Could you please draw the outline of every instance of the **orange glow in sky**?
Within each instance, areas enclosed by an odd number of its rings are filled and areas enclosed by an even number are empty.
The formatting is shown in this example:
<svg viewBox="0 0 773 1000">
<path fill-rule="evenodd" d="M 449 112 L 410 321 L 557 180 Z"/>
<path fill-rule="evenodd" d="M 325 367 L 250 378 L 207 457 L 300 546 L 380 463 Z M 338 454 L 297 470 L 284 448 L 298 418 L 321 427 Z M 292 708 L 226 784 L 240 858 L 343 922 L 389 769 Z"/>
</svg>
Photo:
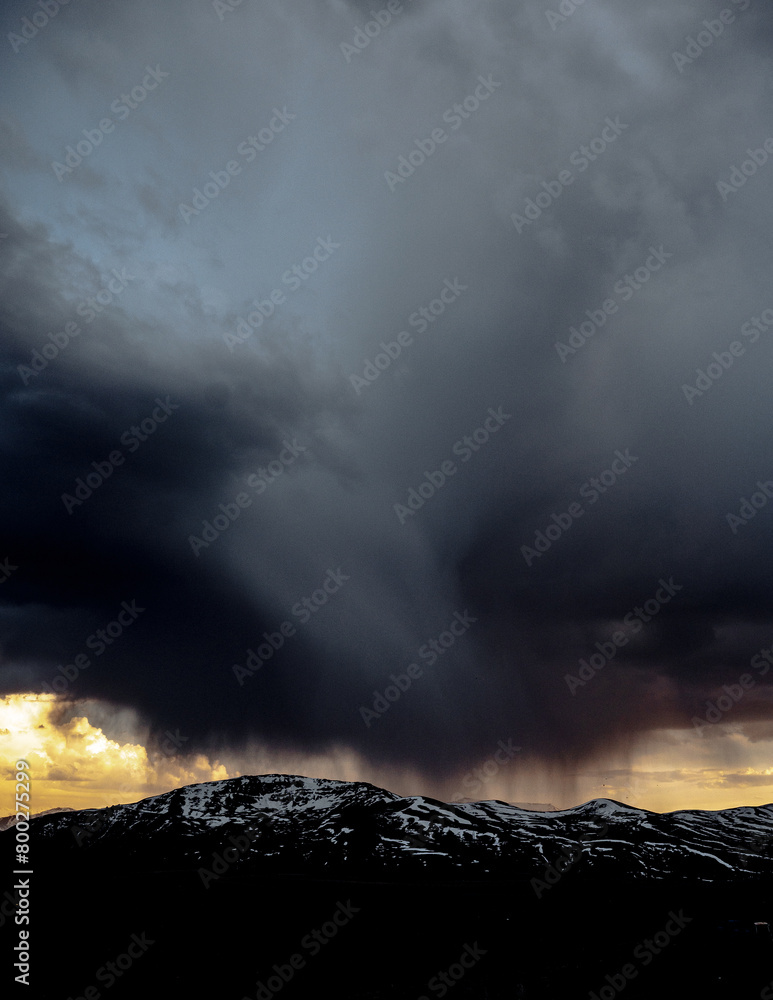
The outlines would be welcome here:
<svg viewBox="0 0 773 1000">
<path fill-rule="evenodd" d="M 187 784 L 253 773 L 294 773 L 347 780 L 364 780 L 402 794 L 424 794 L 448 800 L 466 797 L 549 804 L 561 809 L 602 796 L 659 812 L 690 808 L 715 809 L 773 802 L 773 769 L 770 751 L 773 728 L 768 724 L 749 725 L 743 732 L 738 728 L 715 726 L 707 736 L 699 737 L 692 729 L 655 732 L 627 761 L 598 761 L 566 777 L 518 754 L 494 770 L 490 767 L 473 795 L 463 773 L 443 782 L 431 781 L 416 771 L 372 765 L 346 747 L 315 755 L 294 754 L 255 746 L 251 751 L 212 760 L 201 754 L 184 755 L 171 740 L 161 754 L 148 750 L 147 732 L 133 712 L 119 710 L 94 702 L 65 703 L 48 694 L 25 694 L 0 698 L 0 817 L 13 812 L 16 759 L 25 759 L 30 765 L 33 813 L 56 807 L 97 808 L 121 802 L 131 802 Z"/>
<path fill-rule="evenodd" d="M 130 802 L 186 784 L 232 776 L 223 766 L 204 757 L 183 758 L 169 755 L 152 760 L 141 741 L 109 739 L 100 727 L 93 726 L 78 704 L 65 708 L 52 694 L 10 695 L 0 700 L 0 816 L 13 812 L 15 762 L 22 758 L 30 764 L 32 813 L 55 807 L 97 808 L 121 802 Z"/>
</svg>

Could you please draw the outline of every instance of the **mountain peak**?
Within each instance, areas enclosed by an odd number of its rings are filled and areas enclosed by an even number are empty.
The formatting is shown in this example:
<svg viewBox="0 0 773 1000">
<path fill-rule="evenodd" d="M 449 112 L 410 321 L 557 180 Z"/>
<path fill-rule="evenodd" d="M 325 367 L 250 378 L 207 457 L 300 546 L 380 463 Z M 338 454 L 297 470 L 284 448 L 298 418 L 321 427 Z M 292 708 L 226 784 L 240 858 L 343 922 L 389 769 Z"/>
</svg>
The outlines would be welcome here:
<svg viewBox="0 0 773 1000">
<path fill-rule="evenodd" d="M 365 782 L 272 773 L 252 774 L 186 786 L 133 803 L 73 813 L 42 816 L 33 820 L 40 849 L 77 845 L 87 848 L 83 856 L 120 856 L 128 867 L 171 865 L 177 870 L 198 870 L 206 858 L 240 843 L 236 867 L 252 871 L 325 873 L 327 877 L 397 877 L 430 869 L 447 873 L 475 873 L 475 878 L 539 876 L 562 855 L 572 857 L 574 870 L 641 879 L 663 878 L 679 869 L 702 881 L 771 873 L 770 847 L 773 843 L 773 806 L 715 812 L 686 811 L 660 815 L 609 799 L 596 799 L 566 810 L 529 809 L 495 800 L 451 804 L 423 796 L 401 796 Z"/>
</svg>

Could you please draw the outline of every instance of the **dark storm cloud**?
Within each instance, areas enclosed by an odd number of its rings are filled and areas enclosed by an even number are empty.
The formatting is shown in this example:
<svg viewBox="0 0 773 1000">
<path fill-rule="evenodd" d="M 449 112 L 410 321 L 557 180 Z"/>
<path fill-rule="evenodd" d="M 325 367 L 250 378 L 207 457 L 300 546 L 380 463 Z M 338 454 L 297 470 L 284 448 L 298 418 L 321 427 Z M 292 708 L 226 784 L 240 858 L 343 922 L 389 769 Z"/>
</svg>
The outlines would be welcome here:
<svg viewBox="0 0 773 1000">
<path fill-rule="evenodd" d="M 256 738 L 304 750 L 346 744 L 371 757 L 442 774 L 484 754 L 504 733 L 545 761 L 577 761 L 662 726 L 689 727 L 693 713 L 773 641 L 768 500 L 733 532 L 727 520 L 773 476 L 769 444 L 771 332 L 744 335 L 741 328 L 769 308 L 771 157 L 724 199 L 716 188 L 772 135 L 769 72 L 759 38 L 770 33 L 771 13 L 760 4 L 734 4 L 734 21 L 681 72 L 672 56 L 722 8 L 588 2 L 552 29 L 542 4 L 408 4 L 348 61 L 340 48 L 378 5 L 328 3 L 308 13 L 282 5 L 237 5 L 221 18 L 212 5 L 73 5 L 10 60 L 3 197 L 2 555 L 17 566 L 0 590 L 4 691 L 41 689 L 132 601 L 145 610 L 67 686 L 67 693 L 135 707 L 160 730 L 180 724 L 194 749 Z M 50 166 L 156 63 L 170 74 L 60 182 Z M 360 714 L 414 661 L 425 671 L 370 727 Z M 295 631 L 239 686 L 233 669 L 287 621 Z M 124 461 L 80 504 L 61 499 L 118 448 Z M 700 395 L 684 392 L 735 340 L 745 348 Z M 70 321 L 83 329 L 38 372 L 28 372 L 34 357 Z M 132 277 L 93 320 L 84 322 L 85 304 L 124 270 Z M 430 664 L 426 645 L 448 631 L 456 613 L 476 621 Z M 242 344 L 225 344 L 256 303 L 271 314 Z M 453 460 L 457 471 L 420 506 L 411 492 Z M 239 145 L 277 117 L 288 118 L 249 160 Z M 594 655 L 605 663 L 573 693 L 566 679 Z M 756 697 L 740 705 L 738 719 L 769 719 L 769 701 Z M 203 524 L 225 514 L 235 518 L 210 541 Z M 309 257 L 320 238 L 338 245 L 325 259 Z M 56 108 L 46 105 L 43 86 L 58 83 Z M 158 420 L 145 442 L 130 429 Z M 604 654 L 622 628 L 626 643 Z"/>
</svg>

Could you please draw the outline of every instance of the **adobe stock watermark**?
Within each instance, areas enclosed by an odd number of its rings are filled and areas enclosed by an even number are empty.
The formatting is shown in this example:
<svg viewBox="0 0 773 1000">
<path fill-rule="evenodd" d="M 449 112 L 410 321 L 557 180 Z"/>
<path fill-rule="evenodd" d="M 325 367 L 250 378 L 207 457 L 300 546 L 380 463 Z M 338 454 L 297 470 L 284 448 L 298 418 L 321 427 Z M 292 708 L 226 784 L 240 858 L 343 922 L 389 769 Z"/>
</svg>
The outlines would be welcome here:
<svg viewBox="0 0 773 1000">
<path fill-rule="evenodd" d="M 209 861 L 210 868 L 200 867 L 197 872 L 204 888 L 208 889 L 211 883 L 220 879 L 234 865 L 241 859 L 248 856 L 254 843 L 272 831 L 273 827 L 267 818 L 259 817 L 247 825 L 240 828 L 239 833 L 230 835 L 228 839 L 229 846 L 225 847 L 221 852 L 213 852 Z"/>
<path fill-rule="evenodd" d="M 615 314 L 620 306 L 610 294 L 596 310 L 586 310 L 587 320 L 582 321 L 578 327 L 571 326 L 567 344 L 557 340 L 555 347 L 562 363 L 566 363 L 567 357 L 573 355 L 602 327 L 606 324 L 608 317 Z M 673 254 L 665 251 L 662 244 L 657 248 L 650 246 L 648 256 L 639 267 L 616 282 L 613 289 L 613 294 L 620 297 L 623 302 L 629 301 L 637 291 L 642 288 Z"/>
<path fill-rule="evenodd" d="M 702 396 L 723 376 L 724 372 L 730 369 L 738 358 L 745 354 L 746 346 L 739 340 L 734 340 L 728 346 L 727 352 L 712 352 L 713 361 L 709 362 L 705 369 L 696 369 L 696 380 L 694 385 L 683 383 L 681 387 L 687 401 L 691 406 L 695 399 Z M 758 316 L 754 316 L 740 327 L 741 335 L 748 338 L 750 343 L 756 343 L 761 333 L 765 332 L 773 326 L 773 309 L 767 308 Z"/>
<path fill-rule="evenodd" d="M 595 642 L 596 651 L 586 659 L 579 659 L 578 678 L 568 673 L 564 678 L 571 694 L 575 695 L 578 687 L 583 687 L 609 662 L 615 657 L 617 651 L 628 643 L 632 635 L 636 635 L 643 628 L 643 624 L 648 622 L 684 587 L 675 583 L 672 575 L 667 582 L 662 577 L 658 581 L 659 586 L 653 597 L 644 601 L 642 607 L 636 607 L 625 615 L 622 621 L 623 629 L 612 631 L 610 642 Z"/>
<path fill-rule="evenodd" d="M 412 662 L 406 668 L 405 674 L 390 674 L 389 679 L 392 683 L 385 688 L 383 692 L 374 689 L 372 707 L 360 706 L 359 713 L 367 728 L 370 728 L 374 720 L 380 718 L 410 689 L 414 682 L 423 676 L 423 669 L 418 663 Z M 418 658 L 426 661 L 429 666 L 434 665 L 477 620 L 466 610 L 462 613 L 456 611 L 447 628 L 436 637 L 429 640 L 418 649 Z"/>
<path fill-rule="evenodd" d="M 511 737 L 506 742 L 500 739 L 497 743 L 498 749 L 483 764 L 468 771 L 461 780 L 462 790 L 455 791 L 450 801 L 455 802 L 461 801 L 465 797 L 472 797 L 478 794 L 488 781 L 497 775 L 501 769 L 511 763 L 518 753 L 522 751 L 522 747 L 514 745 Z"/>
<path fill-rule="evenodd" d="M 717 181 L 716 187 L 725 203 L 729 195 L 737 192 L 746 184 L 749 178 L 755 175 L 760 167 L 766 165 L 773 152 L 773 137 L 768 137 L 763 144 L 763 148 L 752 149 L 747 147 L 746 153 L 748 158 L 741 162 L 740 167 L 734 165 L 730 168 L 729 181 L 721 180 Z"/>
<path fill-rule="evenodd" d="M 391 192 L 394 193 L 398 184 L 404 183 L 449 137 L 449 133 L 441 127 L 435 127 L 427 138 L 414 140 L 414 147 L 407 155 L 403 154 L 399 155 L 396 172 L 385 170 L 384 177 Z M 451 132 L 458 130 L 502 84 L 494 80 L 490 73 L 487 77 L 478 76 L 479 84 L 471 94 L 467 95 L 461 103 L 454 104 L 443 113 L 441 120 L 450 127 Z"/>
<path fill-rule="evenodd" d="M 123 951 L 100 967 L 95 974 L 95 980 L 101 987 L 106 989 L 112 986 L 128 972 L 136 961 L 147 953 L 148 949 L 157 942 L 148 938 L 145 931 L 140 934 L 133 933 Z M 96 986 L 89 985 L 82 990 L 83 1000 L 97 1000 L 102 994 Z"/>
<path fill-rule="evenodd" d="M 405 504 L 399 503 L 394 504 L 393 508 L 400 524 L 404 525 L 408 517 L 413 517 L 446 483 L 458 470 L 456 464 L 450 459 L 443 460 L 437 469 L 431 472 L 425 470 L 425 479 L 416 487 L 412 487 L 408 490 Z M 460 458 L 465 463 L 471 459 L 512 416 L 503 412 L 501 404 L 496 411 L 491 407 L 481 426 L 454 443 L 451 449 L 452 453 Z"/>
<path fill-rule="evenodd" d="M 358 395 L 376 381 L 392 364 L 401 354 L 403 350 L 413 344 L 413 338 L 409 330 L 402 330 L 392 342 L 379 344 L 382 350 L 372 359 L 365 362 L 361 375 L 351 373 L 349 380 Z M 451 280 L 446 277 L 437 298 L 430 301 L 427 306 L 422 306 L 408 317 L 406 325 L 415 329 L 418 334 L 422 334 L 444 314 L 448 306 L 454 303 L 469 286 L 461 284 L 458 278 Z"/>
<path fill-rule="evenodd" d="M 528 226 L 541 217 L 542 213 L 552 205 L 561 195 L 564 189 L 573 183 L 576 178 L 568 168 L 559 171 L 556 180 L 541 182 L 542 191 L 536 194 L 534 198 L 526 198 L 523 214 L 512 213 L 510 218 L 519 234 Z M 598 136 L 594 137 L 587 145 L 582 145 L 569 156 L 569 163 L 576 168 L 578 173 L 582 173 L 609 148 L 630 125 L 621 122 L 618 114 L 614 119 L 607 117 L 603 128 Z"/>
<path fill-rule="evenodd" d="M 219 503 L 217 512 L 208 520 L 202 520 L 201 535 L 189 535 L 188 540 L 194 555 L 199 556 L 201 549 L 208 549 L 241 515 L 242 511 L 252 506 L 253 497 L 241 490 L 230 503 Z M 302 455 L 307 455 L 309 448 L 293 437 L 292 441 L 284 440 L 282 449 L 275 458 L 246 478 L 246 483 L 259 496 L 274 482 Z"/>
<path fill-rule="evenodd" d="M 562 0 L 556 12 L 549 9 L 544 10 L 546 17 L 551 27 L 551 30 L 555 31 L 558 25 L 566 21 L 574 14 L 577 9 L 585 3 L 585 0 Z"/>
<path fill-rule="evenodd" d="M 587 512 L 580 501 L 576 501 L 570 504 L 566 512 L 551 515 L 551 522 L 544 529 L 536 531 L 532 545 L 522 545 L 520 551 L 529 568 L 537 558 L 541 558 L 573 525 L 573 523 Z M 639 458 L 630 454 L 630 449 L 626 448 L 624 452 L 616 450 L 610 467 L 583 483 L 579 491 L 580 496 L 588 500 L 588 506 L 594 505 L 600 497 L 616 484 L 619 478 L 625 474 Z"/>
<path fill-rule="evenodd" d="M 24 45 L 25 46 L 59 13 L 60 7 L 67 5 L 71 0 L 38 0 L 37 5 L 42 10 L 37 10 L 32 13 L 31 17 L 25 16 L 21 18 L 21 26 L 19 35 L 13 32 L 6 35 L 14 53 L 18 53 Z"/>
<path fill-rule="evenodd" d="M 93 651 L 95 658 L 100 656 L 130 628 L 145 609 L 137 606 L 137 598 L 130 601 L 123 601 L 115 618 L 102 628 L 98 629 L 84 641 L 86 649 Z M 51 684 L 43 682 L 42 687 L 47 694 L 62 694 L 75 682 L 82 671 L 87 669 L 93 664 L 89 656 L 82 652 L 76 655 L 71 663 L 59 666 Z"/>
<path fill-rule="evenodd" d="M 671 54 L 679 73 L 683 73 L 686 66 L 690 65 L 698 59 L 703 53 L 708 48 L 724 33 L 726 26 L 732 23 L 735 19 L 736 14 L 730 6 L 720 12 L 717 19 L 702 21 L 703 29 L 694 36 L 690 35 L 685 38 L 686 47 L 684 52 L 676 51 Z M 742 12 L 748 9 L 751 4 L 751 0 L 731 0 L 738 10 Z"/>
<path fill-rule="evenodd" d="M 9 579 L 13 572 L 19 569 L 18 565 L 12 564 L 9 557 L 5 557 L 5 559 L 0 562 L 0 585 L 5 583 Z"/>
<path fill-rule="evenodd" d="M 68 321 L 61 331 L 47 333 L 48 343 L 44 343 L 40 349 L 33 349 L 29 364 L 16 366 L 22 383 L 26 386 L 69 346 L 73 339 L 81 334 L 81 328 L 73 321 Z M 105 279 L 105 287 L 101 289 L 93 296 L 82 300 L 76 308 L 76 314 L 83 318 L 84 324 L 89 324 L 102 314 L 125 289 L 130 281 L 136 280 L 136 276 L 129 274 L 125 267 L 120 270 L 114 268 L 111 272 L 112 277 Z"/>
<path fill-rule="evenodd" d="M 347 64 L 351 63 L 353 56 L 359 56 L 381 32 L 385 28 L 390 25 L 394 17 L 403 11 L 403 3 L 399 0 L 389 0 L 385 7 L 377 11 L 370 11 L 371 19 L 362 26 L 357 26 L 354 31 L 351 43 L 343 41 L 338 45 Z M 405 0 L 409 3 L 413 3 L 413 0 Z"/>
<path fill-rule="evenodd" d="M 696 731 L 703 738 L 705 728 L 709 726 L 718 724 L 741 700 L 747 692 L 757 684 L 751 673 L 745 672 L 738 677 L 736 683 L 722 686 L 723 693 L 713 700 L 706 700 L 706 710 L 703 717 L 693 716 L 691 720 Z M 773 646 L 769 648 L 763 648 L 751 658 L 750 664 L 752 668 L 759 671 L 760 677 L 764 676 L 768 673 L 773 662 Z"/>
<path fill-rule="evenodd" d="M 757 481 L 758 490 L 752 494 L 749 499 L 744 497 L 740 498 L 740 505 L 738 514 L 728 512 L 725 516 L 732 533 L 736 534 L 740 528 L 754 518 L 759 510 L 765 507 L 773 496 L 773 480 L 764 481 Z"/>
<path fill-rule="evenodd" d="M 256 308 L 245 317 L 239 316 L 235 333 L 228 332 L 223 334 L 223 338 L 232 354 L 236 346 L 245 342 L 263 324 L 264 320 L 272 316 L 277 308 L 287 301 L 286 294 L 283 288 L 275 287 L 264 300 L 254 299 L 252 303 Z M 282 274 L 281 281 L 290 291 L 297 291 L 318 269 L 320 264 L 328 260 L 341 245 L 328 236 L 326 240 L 319 236 L 311 253 L 300 262 L 293 265 Z"/>
<path fill-rule="evenodd" d="M 208 180 L 204 182 L 201 188 L 197 187 L 193 189 L 191 204 L 179 203 L 178 209 L 184 222 L 188 225 L 192 217 L 196 217 L 215 200 L 230 183 L 233 177 L 242 173 L 242 163 L 232 158 L 225 165 L 225 169 L 210 171 Z M 259 152 L 263 152 L 297 115 L 288 112 L 285 105 L 281 110 L 272 108 L 272 117 L 267 125 L 258 130 L 257 135 L 246 137 L 237 147 L 236 151 L 246 164 L 253 163 Z"/>
<path fill-rule="evenodd" d="M 472 945 L 468 943 L 464 945 L 457 961 L 453 963 L 445 970 L 438 970 L 434 976 L 427 982 L 427 988 L 438 997 L 444 997 L 450 988 L 454 986 L 488 953 L 487 949 L 482 949 L 476 940 Z M 422 995 L 417 1000 L 431 1000 L 426 995 Z"/>
<path fill-rule="evenodd" d="M 283 440 L 284 446 L 275 459 L 270 460 L 265 467 L 259 467 L 257 472 L 251 474 L 246 478 L 247 485 L 260 495 L 281 476 L 292 465 L 302 456 L 308 457 L 309 447 L 300 443 L 297 438 L 293 436 L 292 441 Z"/>
<path fill-rule="evenodd" d="M 670 911 L 668 915 L 669 919 L 662 930 L 655 933 L 652 938 L 646 939 L 637 944 L 633 950 L 633 956 L 644 967 L 648 966 L 685 928 L 694 918 L 685 917 L 682 909 L 677 913 Z M 601 986 L 598 990 L 589 992 L 589 1000 L 612 1000 L 637 976 L 639 971 L 634 963 L 629 962 L 624 964 L 619 972 L 605 975 L 606 985 Z"/>
<path fill-rule="evenodd" d="M 63 493 L 61 498 L 68 515 L 72 515 L 74 508 L 82 506 L 125 461 L 125 456 L 120 449 L 114 449 L 103 461 L 92 461 L 92 471 L 76 479 L 73 494 Z M 179 409 L 180 404 L 172 403 L 168 395 L 164 401 L 157 397 L 155 401 L 157 405 L 150 414 L 137 425 L 133 425 L 121 434 L 120 443 L 132 454 L 155 433 L 159 426 L 167 421 L 172 412 Z"/>
<path fill-rule="evenodd" d="M 249 648 L 246 652 L 246 660 L 244 664 L 234 664 L 232 670 L 239 685 L 243 686 L 246 679 L 255 675 L 285 644 L 286 640 L 296 634 L 297 626 L 291 619 L 285 619 L 278 627 L 276 631 L 264 632 L 261 637 L 264 641 L 258 645 L 256 649 Z M 308 596 L 305 596 L 291 606 L 291 613 L 302 624 L 308 623 L 329 600 L 331 596 L 336 594 L 350 578 L 339 566 L 336 570 L 328 569 L 319 587 Z"/>
<path fill-rule="evenodd" d="M 308 952 L 310 957 L 316 957 L 328 943 L 336 937 L 341 929 L 345 927 L 360 910 L 349 898 L 346 903 L 339 901 L 329 920 L 322 923 L 320 927 L 315 928 L 303 937 L 300 942 L 301 951 L 294 952 L 285 963 L 275 963 L 272 967 L 272 973 L 265 981 L 257 980 L 256 1000 L 272 1000 L 307 964 L 307 959 L 302 952 Z M 243 1000 L 252 1000 L 244 996 Z"/>
<path fill-rule="evenodd" d="M 52 161 L 52 168 L 55 175 L 60 182 L 81 164 L 95 149 L 101 145 L 105 137 L 113 131 L 116 123 L 113 119 L 106 117 L 99 121 L 97 128 L 81 130 L 84 138 L 65 148 L 64 162 Z M 154 67 L 146 66 L 146 73 L 141 83 L 134 86 L 128 94 L 122 94 L 111 103 L 110 110 L 119 122 L 124 120 L 146 100 L 150 93 L 171 74 L 162 70 L 158 64 Z"/>
</svg>

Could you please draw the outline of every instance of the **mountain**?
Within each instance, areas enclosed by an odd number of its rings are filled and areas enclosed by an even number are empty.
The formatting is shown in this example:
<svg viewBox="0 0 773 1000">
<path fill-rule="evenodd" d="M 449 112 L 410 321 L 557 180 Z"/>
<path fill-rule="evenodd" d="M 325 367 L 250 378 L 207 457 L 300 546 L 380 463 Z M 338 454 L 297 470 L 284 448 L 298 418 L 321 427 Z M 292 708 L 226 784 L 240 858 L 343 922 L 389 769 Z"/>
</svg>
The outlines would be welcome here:
<svg viewBox="0 0 773 1000">
<path fill-rule="evenodd" d="M 452 874 L 475 880 L 491 877 L 517 879 L 543 878 L 546 870 L 560 861 L 587 876 L 630 878 L 642 881 L 676 878 L 710 882 L 773 876 L 773 805 L 738 808 L 715 812 L 695 810 L 658 814 L 601 798 L 567 810 L 540 813 L 497 801 L 449 804 L 421 796 L 404 797 L 369 784 L 274 774 L 234 778 L 183 787 L 136 803 L 35 818 L 32 826 L 41 851 L 77 850 L 85 863 L 108 856 L 137 871 L 156 869 L 162 864 L 178 870 L 196 871 L 239 838 L 238 857 L 229 868 L 264 874 L 305 873 L 328 877 L 397 877 L 420 874 Z"/>
<path fill-rule="evenodd" d="M 0 832 L 14 826 L 16 822 L 16 813 L 5 817 L 0 817 Z M 55 807 L 50 809 L 42 811 L 38 813 L 32 814 L 32 816 L 41 816 L 55 813 L 68 812 L 73 812 L 74 810 L 70 807 Z"/>
<path fill-rule="evenodd" d="M 115 1000 L 157 992 L 159 983 L 177 995 L 255 1000 L 314 999 L 333 990 L 338 1000 L 494 1000 L 611 999 L 624 991 L 624 1000 L 678 1000 L 694 995 L 706 1000 L 773 1000 L 773 806 L 657 814 L 602 798 L 567 810 L 537 811 L 495 801 L 447 803 L 421 796 L 403 797 L 370 784 L 271 774 L 190 785 L 131 804 L 33 817 L 30 823 L 30 869 L 14 869 L 15 830 L 0 832 L 0 872 L 13 873 L 0 897 L 0 950 L 9 956 L 18 943 L 13 904 L 30 915 L 35 1000 Z M 25 904 L 14 896 L 14 883 L 30 893 Z"/>
</svg>

